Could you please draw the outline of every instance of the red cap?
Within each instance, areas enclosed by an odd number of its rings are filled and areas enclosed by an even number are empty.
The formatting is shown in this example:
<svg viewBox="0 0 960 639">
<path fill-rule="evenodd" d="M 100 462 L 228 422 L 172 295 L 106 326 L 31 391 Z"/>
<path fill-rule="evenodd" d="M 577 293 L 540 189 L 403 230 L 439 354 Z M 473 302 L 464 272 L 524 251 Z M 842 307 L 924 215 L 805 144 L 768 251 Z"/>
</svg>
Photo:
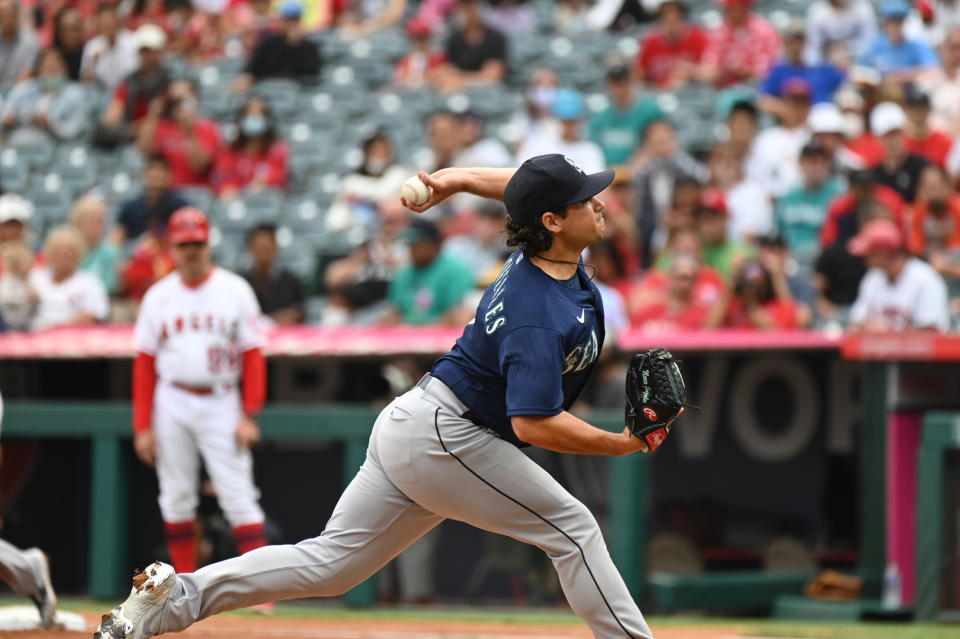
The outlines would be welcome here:
<svg viewBox="0 0 960 639">
<path fill-rule="evenodd" d="M 848 249 L 854 255 L 862 257 L 874 250 L 881 249 L 892 251 L 900 249 L 904 243 L 901 231 L 894 222 L 884 219 L 877 219 L 869 222 L 861 229 L 857 235 L 848 242 Z"/>
<path fill-rule="evenodd" d="M 187 206 L 176 210 L 169 219 L 167 230 L 169 242 L 174 245 L 195 242 L 207 242 L 209 237 L 209 223 L 204 213 L 195 207 Z"/>
<path fill-rule="evenodd" d="M 700 204 L 702 208 L 711 209 L 724 214 L 728 214 L 728 208 L 725 193 L 719 189 L 708 189 L 702 193 Z"/>
<path fill-rule="evenodd" d="M 718 4 L 719 4 L 725 7 L 736 6 L 743 6 L 750 7 L 754 4 L 753 0 L 717 0 Z"/>
<path fill-rule="evenodd" d="M 406 24 L 406 31 L 409 36 L 415 38 L 430 36 L 432 32 L 432 28 L 428 21 L 421 18 L 411 18 Z"/>
</svg>

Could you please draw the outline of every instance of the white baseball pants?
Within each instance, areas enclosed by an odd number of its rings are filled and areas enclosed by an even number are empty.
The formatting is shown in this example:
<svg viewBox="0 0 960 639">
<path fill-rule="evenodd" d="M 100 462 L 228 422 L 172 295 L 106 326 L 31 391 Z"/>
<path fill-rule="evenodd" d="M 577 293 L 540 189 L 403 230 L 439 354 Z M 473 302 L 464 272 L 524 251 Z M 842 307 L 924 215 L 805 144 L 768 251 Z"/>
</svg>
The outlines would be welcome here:
<svg viewBox="0 0 960 639">
<path fill-rule="evenodd" d="M 155 392 L 153 426 L 157 449 L 156 469 L 160 487 L 159 504 L 163 521 L 171 524 L 194 520 L 199 499 L 200 458 L 216 491 L 219 503 L 229 524 L 233 527 L 264 522 L 264 516 L 259 504 L 259 492 L 254 483 L 252 453 L 238 448 L 235 438 L 235 430 L 242 416 L 241 397 L 235 388 L 219 394 L 197 395 L 160 381 Z"/>
</svg>

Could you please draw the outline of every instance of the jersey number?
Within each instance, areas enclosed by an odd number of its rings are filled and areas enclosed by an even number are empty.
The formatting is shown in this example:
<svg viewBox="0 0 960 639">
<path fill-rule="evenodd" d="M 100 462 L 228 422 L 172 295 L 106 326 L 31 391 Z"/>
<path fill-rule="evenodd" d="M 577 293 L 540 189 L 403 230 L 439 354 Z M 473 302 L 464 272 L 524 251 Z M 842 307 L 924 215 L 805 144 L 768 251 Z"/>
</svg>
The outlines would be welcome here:
<svg viewBox="0 0 960 639">
<path fill-rule="evenodd" d="M 212 346 L 207 349 L 208 366 L 209 372 L 216 374 L 221 372 L 225 368 L 229 370 L 235 370 L 238 365 L 238 358 L 234 350 L 216 346 Z"/>
</svg>

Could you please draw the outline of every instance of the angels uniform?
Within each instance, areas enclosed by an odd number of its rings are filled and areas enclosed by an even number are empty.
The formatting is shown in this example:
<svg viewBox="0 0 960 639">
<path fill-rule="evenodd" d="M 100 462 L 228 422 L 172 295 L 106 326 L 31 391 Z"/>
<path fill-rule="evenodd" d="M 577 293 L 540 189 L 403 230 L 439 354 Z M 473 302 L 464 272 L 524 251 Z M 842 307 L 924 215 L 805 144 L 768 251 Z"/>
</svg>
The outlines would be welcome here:
<svg viewBox="0 0 960 639">
<path fill-rule="evenodd" d="M 221 507 L 234 532 L 238 550 L 242 553 L 264 545 L 264 516 L 258 502 L 259 493 L 253 481 L 251 452 L 236 445 L 235 431 L 243 416 L 258 414 L 265 395 L 265 365 L 261 351 L 265 339 L 259 325 L 260 310 L 250 285 L 236 274 L 216 267 L 200 282 L 189 284 L 175 271 L 152 286 L 143 298 L 134 333 L 134 347 L 138 353 L 134 369 L 134 430 L 138 433 L 153 428 L 156 444 L 156 467 L 160 488 L 159 503 L 172 562 L 178 571 L 191 571 L 196 569 L 195 513 L 198 503 L 200 457 L 214 486 Z"/>
</svg>

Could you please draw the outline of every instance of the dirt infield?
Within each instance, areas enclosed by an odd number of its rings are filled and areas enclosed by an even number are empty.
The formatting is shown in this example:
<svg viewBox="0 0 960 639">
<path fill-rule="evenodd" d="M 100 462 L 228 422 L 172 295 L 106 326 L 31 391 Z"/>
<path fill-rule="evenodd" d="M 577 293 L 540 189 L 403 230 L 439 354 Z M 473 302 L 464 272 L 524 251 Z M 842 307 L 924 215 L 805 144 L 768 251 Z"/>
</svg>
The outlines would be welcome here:
<svg viewBox="0 0 960 639">
<path fill-rule="evenodd" d="M 591 639 L 592 635 L 585 627 L 569 625 L 514 623 L 470 623 L 450 621 L 296 619 L 252 616 L 217 616 L 199 623 L 177 636 L 186 639 L 194 638 L 277 639 L 567 639 Z M 740 636 L 736 627 L 703 628 L 677 627 L 652 628 L 657 639 L 736 639 Z M 33 639 L 90 639 L 92 632 L 34 631 L 0 631 L 0 638 Z M 84 614 L 90 628 L 94 628 L 98 617 Z"/>
</svg>

